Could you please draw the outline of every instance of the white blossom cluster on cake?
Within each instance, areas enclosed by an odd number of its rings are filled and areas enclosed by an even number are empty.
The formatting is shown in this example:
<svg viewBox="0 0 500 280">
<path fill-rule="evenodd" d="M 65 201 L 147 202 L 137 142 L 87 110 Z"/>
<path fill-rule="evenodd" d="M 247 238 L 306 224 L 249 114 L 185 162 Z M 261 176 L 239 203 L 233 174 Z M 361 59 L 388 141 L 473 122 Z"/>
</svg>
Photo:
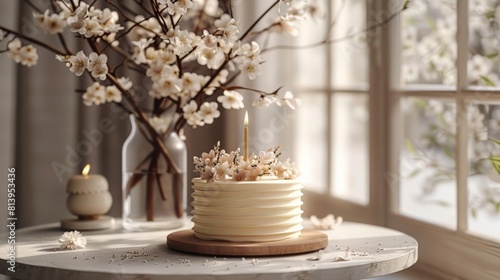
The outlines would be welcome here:
<svg viewBox="0 0 500 280">
<path fill-rule="evenodd" d="M 281 154 L 279 147 L 265 151 L 260 151 L 258 155 L 252 154 L 246 159 L 241 155 L 239 149 L 227 153 L 224 149 L 220 149 L 220 141 L 208 153 L 204 152 L 200 157 L 194 156 L 195 172 L 199 174 L 202 179 L 206 179 L 208 183 L 217 180 L 252 181 L 258 180 L 259 177 L 267 175 L 274 176 L 281 179 L 295 179 L 300 175 L 296 164 L 288 159 L 284 162 L 279 161 L 278 158 Z"/>
</svg>

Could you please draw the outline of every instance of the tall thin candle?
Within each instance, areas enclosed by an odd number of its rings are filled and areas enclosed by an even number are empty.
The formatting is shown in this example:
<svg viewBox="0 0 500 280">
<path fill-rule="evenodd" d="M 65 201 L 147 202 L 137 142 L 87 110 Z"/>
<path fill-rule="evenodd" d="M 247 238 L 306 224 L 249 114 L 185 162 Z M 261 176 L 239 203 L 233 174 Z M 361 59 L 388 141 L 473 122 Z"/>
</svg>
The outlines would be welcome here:
<svg viewBox="0 0 500 280">
<path fill-rule="evenodd" d="M 246 161 L 248 158 L 249 147 L 248 142 L 248 137 L 249 132 L 248 127 L 248 113 L 246 110 L 245 114 L 244 123 L 244 160 Z"/>
</svg>

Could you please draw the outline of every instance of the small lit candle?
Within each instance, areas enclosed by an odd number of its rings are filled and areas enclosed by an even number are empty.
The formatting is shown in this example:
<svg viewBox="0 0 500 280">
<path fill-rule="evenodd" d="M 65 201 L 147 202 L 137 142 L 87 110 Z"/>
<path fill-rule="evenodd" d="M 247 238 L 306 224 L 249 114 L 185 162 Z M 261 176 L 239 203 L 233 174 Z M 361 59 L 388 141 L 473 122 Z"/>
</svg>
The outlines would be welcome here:
<svg viewBox="0 0 500 280">
<path fill-rule="evenodd" d="M 246 161 L 248 158 L 249 149 L 248 138 L 248 133 L 249 135 L 248 128 L 248 123 L 249 125 L 248 117 L 248 113 L 246 110 L 244 120 L 244 160 Z"/>
<path fill-rule="evenodd" d="M 108 212 L 112 204 L 112 197 L 108 190 L 108 182 L 104 176 L 96 174 L 89 175 L 90 167 L 88 163 L 82 171 L 82 174 L 72 176 L 68 182 L 67 187 L 67 192 L 69 195 L 67 199 L 67 206 L 70 212 L 77 216 L 82 220 L 96 219 L 100 216 Z"/>
</svg>

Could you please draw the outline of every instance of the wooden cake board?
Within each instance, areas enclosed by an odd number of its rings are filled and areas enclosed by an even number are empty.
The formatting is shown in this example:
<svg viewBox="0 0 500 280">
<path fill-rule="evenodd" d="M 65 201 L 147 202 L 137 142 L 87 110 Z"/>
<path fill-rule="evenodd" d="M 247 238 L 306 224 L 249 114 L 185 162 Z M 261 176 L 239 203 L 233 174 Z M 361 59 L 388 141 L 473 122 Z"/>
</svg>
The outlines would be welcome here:
<svg viewBox="0 0 500 280">
<path fill-rule="evenodd" d="M 297 238 L 284 240 L 265 242 L 234 242 L 222 241 L 204 240 L 196 237 L 193 230 L 183 230 L 172 233 L 167 236 L 167 245 L 172 249 L 184 252 L 202 254 L 214 256 L 271 256 L 286 255 L 310 252 L 319 250 L 325 248 L 328 244 L 328 236 L 318 231 L 308 230 L 303 230 L 301 236 Z"/>
</svg>

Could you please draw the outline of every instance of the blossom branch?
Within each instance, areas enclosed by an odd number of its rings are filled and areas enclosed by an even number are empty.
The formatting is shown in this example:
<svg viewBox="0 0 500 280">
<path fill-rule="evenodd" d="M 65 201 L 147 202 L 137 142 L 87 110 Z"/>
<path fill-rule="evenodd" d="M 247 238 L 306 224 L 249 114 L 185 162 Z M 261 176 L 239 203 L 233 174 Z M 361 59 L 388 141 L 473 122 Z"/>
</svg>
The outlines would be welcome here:
<svg viewBox="0 0 500 280">
<path fill-rule="evenodd" d="M 323 45 L 327 45 L 351 39 L 361 34 L 368 33 L 366 32 L 372 31 L 385 26 L 393 20 L 397 16 L 401 13 L 408 8 L 409 1 L 406 1 L 402 8 L 396 11 L 383 21 L 375 23 L 360 31 L 339 38 L 333 39 L 326 39 L 312 44 L 299 46 L 283 45 L 278 45 L 261 50 L 263 52 L 276 50 L 281 49 L 304 49 L 318 47 Z"/>
<path fill-rule="evenodd" d="M 281 87 L 272 92 L 267 92 L 259 90 L 252 88 L 245 87 L 241 86 L 232 86 L 230 87 L 225 88 L 225 90 L 232 90 L 241 89 L 254 92 L 260 94 L 261 96 L 270 95 L 277 95 L 277 93 L 283 88 Z"/>
<path fill-rule="evenodd" d="M 240 38 L 240 40 L 243 40 L 255 27 L 265 16 L 266 15 L 282 0 L 277 0 L 263 13 L 261 14 L 259 18 L 256 19 L 253 23 Z"/>
<path fill-rule="evenodd" d="M 346 0 L 342 0 L 342 1 L 338 10 L 334 16 L 333 17 L 332 21 L 329 25 L 326 35 L 325 40 L 328 40 L 329 36 L 330 37 L 334 27 L 340 17 L 341 11 L 345 8 L 346 2 Z"/>
<path fill-rule="evenodd" d="M 71 53 L 67 53 L 63 51 L 57 49 L 43 42 L 33 38 L 25 35 L 21 33 L 10 29 L 3 26 L 0 26 L 0 30 L 4 31 L 8 34 L 12 34 L 19 38 L 23 39 L 41 47 L 42 47 L 54 53 L 54 54 L 65 55 L 71 55 Z"/>
<path fill-rule="evenodd" d="M 159 22 L 164 34 L 166 34 L 168 31 L 168 27 L 166 23 L 164 18 L 162 17 L 160 12 L 158 9 L 158 5 L 157 1 L 153 0 L 150 0 L 150 3 L 153 10 L 155 14 L 157 19 L 159 19 Z"/>
</svg>

